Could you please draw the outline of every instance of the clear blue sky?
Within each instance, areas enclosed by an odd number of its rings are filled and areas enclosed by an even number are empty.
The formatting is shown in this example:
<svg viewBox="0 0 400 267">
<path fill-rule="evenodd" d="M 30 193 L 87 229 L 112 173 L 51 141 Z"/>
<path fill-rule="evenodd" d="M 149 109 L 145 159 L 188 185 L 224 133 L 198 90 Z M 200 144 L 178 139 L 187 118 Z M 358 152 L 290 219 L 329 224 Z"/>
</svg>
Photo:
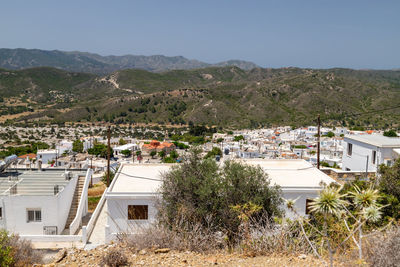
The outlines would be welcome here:
<svg viewBox="0 0 400 267">
<path fill-rule="evenodd" d="M 14 0 L 0 3 L 0 48 L 29 48 L 88 51 L 105 55 L 115 55 L 132 54 L 149 55 L 160 54 L 171 56 L 179 55 L 212 63 L 230 59 L 239 59 L 252 61 L 264 67 L 280 67 L 291 66 L 321 68 L 340 67 L 385 69 L 400 68 L 400 0 L 294 0 L 290 1 L 212 0 L 188 1 L 190 0 L 128 1 L 81 0 L 55 1 L 28 0 L 24 1 Z"/>
</svg>

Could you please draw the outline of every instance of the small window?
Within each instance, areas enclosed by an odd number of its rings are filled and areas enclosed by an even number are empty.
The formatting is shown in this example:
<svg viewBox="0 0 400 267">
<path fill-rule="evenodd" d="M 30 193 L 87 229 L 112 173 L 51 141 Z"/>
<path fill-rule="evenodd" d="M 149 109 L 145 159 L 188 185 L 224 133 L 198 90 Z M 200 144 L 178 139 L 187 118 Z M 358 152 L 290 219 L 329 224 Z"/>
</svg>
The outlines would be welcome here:
<svg viewBox="0 0 400 267">
<path fill-rule="evenodd" d="M 148 220 L 148 205 L 128 205 L 128 220 Z"/>
<path fill-rule="evenodd" d="M 312 204 L 313 200 L 311 199 L 306 199 L 306 201 L 305 214 L 307 214 L 307 215 L 311 213 L 311 209 L 310 205 Z"/>
<path fill-rule="evenodd" d="M 352 145 L 353 144 L 349 143 L 347 145 L 347 155 L 350 156 L 352 155 Z"/>
<path fill-rule="evenodd" d="M 3 219 L 2 207 L 0 207 L 0 219 Z"/>
<path fill-rule="evenodd" d="M 27 210 L 27 222 L 41 222 L 41 210 L 39 209 L 37 210 Z"/>
<path fill-rule="evenodd" d="M 372 151 L 372 164 L 376 164 L 376 151 Z"/>
</svg>

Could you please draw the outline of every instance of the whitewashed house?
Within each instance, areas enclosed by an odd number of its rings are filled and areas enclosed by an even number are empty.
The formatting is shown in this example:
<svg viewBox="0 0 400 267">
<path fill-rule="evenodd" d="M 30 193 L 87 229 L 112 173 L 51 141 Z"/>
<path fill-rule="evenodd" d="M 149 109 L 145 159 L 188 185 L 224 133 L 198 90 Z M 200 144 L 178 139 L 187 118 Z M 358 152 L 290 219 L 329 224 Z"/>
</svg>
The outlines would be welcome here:
<svg viewBox="0 0 400 267">
<path fill-rule="evenodd" d="M 107 223 L 105 231 L 105 236 L 106 242 L 110 242 L 120 233 L 133 233 L 142 227 L 145 227 L 156 220 L 157 210 L 155 203 L 156 198 L 159 196 L 159 190 L 162 183 L 162 174 L 168 171 L 172 165 L 160 164 L 148 164 L 144 165 L 130 164 L 122 164 L 117 172 L 113 181 L 105 195 L 107 204 Z M 312 199 L 318 196 L 318 192 L 323 188 L 323 184 L 329 184 L 335 182 L 332 178 L 320 171 L 304 160 L 276 160 L 248 159 L 242 161 L 248 164 L 259 166 L 270 176 L 272 186 L 275 184 L 280 186 L 282 190 L 284 199 L 297 199 L 296 204 L 296 209 L 301 216 L 307 214 L 307 204 Z M 293 217 L 293 215 L 290 211 L 286 210 L 286 216 Z"/>
<path fill-rule="evenodd" d="M 44 164 L 47 164 L 52 161 L 56 159 L 58 156 L 58 150 L 54 149 L 49 149 L 47 150 L 38 150 L 37 153 L 37 160 L 42 160 L 40 161 Z"/>
<path fill-rule="evenodd" d="M 376 172 L 380 164 L 385 164 L 390 166 L 399 155 L 397 152 L 400 147 L 400 138 L 392 137 L 387 137 L 380 135 L 367 135 L 348 135 L 344 137 L 344 150 L 342 160 L 342 170 L 349 171 L 363 171 Z"/>
<path fill-rule="evenodd" d="M 40 171 L 36 170 L 21 170 L 17 172 L 7 172 L 0 174 L 0 228 L 5 229 L 12 233 L 17 233 L 23 237 L 27 237 L 35 236 L 36 240 L 47 239 L 43 236 L 50 235 L 59 235 L 67 229 L 72 229 L 73 234 L 78 230 L 82 222 L 82 217 L 86 215 L 87 211 L 87 190 L 86 197 L 80 198 L 86 194 L 79 194 L 83 190 L 84 182 L 88 183 L 92 173 L 91 170 L 83 171 L 68 171 L 53 169 L 44 169 Z"/>
<path fill-rule="evenodd" d="M 138 150 L 138 145 L 133 143 L 129 143 L 131 144 L 120 145 L 122 146 L 117 146 L 113 148 L 114 154 L 115 156 L 122 155 L 124 154 L 120 153 L 125 150 L 128 150 L 132 152 L 132 153 L 137 150 Z"/>
</svg>

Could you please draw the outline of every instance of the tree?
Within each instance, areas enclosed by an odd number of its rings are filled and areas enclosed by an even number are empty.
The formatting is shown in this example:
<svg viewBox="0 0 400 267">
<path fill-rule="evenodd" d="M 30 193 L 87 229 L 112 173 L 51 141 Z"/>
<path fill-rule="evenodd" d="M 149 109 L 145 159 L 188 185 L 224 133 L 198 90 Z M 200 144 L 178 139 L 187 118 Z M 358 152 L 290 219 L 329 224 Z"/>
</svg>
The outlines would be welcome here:
<svg viewBox="0 0 400 267">
<path fill-rule="evenodd" d="M 128 143 L 122 138 L 120 138 L 119 141 L 119 145 L 124 145 Z"/>
<path fill-rule="evenodd" d="M 72 151 L 79 153 L 82 153 L 83 151 L 83 142 L 78 139 L 77 139 L 73 142 L 72 146 L 73 145 Z"/>
<path fill-rule="evenodd" d="M 241 223 L 237 213 L 232 207 L 239 205 L 241 206 L 250 203 L 261 207 L 260 210 L 250 215 L 256 220 L 262 213 L 272 220 L 274 216 L 280 216 L 282 212 L 279 207 L 282 202 L 280 189 L 276 186 L 271 186 L 268 176 L 260 167 L 249 166 L 239 162 L 226 161 L 222 168 L 213 160 L 200 158 L 200 148 L 194 148 L 185 157 L 183 163 L 177 166 L 173 166 L 169 172 L 164 174 L 161 195 L 162 195 L 160 213 L 161 222 L 167 225 L 173 225 L 174 221 L 180 218 L 185 218 L 194 224 L 199 223 L 205 226 L 210 224 L 209 217 L 214 231 L 221 231 L 227 235 L 229 243 L 233 243 Z"/>
<path fill-rule="evenodd" d="M 386 131 L 382 134 L 385 136 L 390 137 L 398 137 L 398 136 L 395 130 L 391 129 L 391 130 Z"/>
<path fill-rule="evenodd" d="M 131 150 L 127 149 L 126 150 L 122 150 L 121 153 L 122 154 L 126 157 L 130 157 L 131 155 Z"/>
<path fill-rule="evenodd" d="M 331 138 L 335 136 L 335 134 L 331 131 L 330 131 L 325 135 L 330 138 Z"/>
<path fill-rule="evenodd" d="M 101 143 L 97 143 L 95 144 L 94 144 L 93 148 L 88 149 L 88 152 L 89 154 L 99 156 L 103 158 L 107 158 L 107 146 Z M 114 156 L 113 155 L 113 150 L 114 149 L 110 148 L 110 157 Z"/>
<path fill-rule="evenodd" d="M 158 153 L 158 154 L 162 159 L 166 156 L 166 152 L 163 150 Z"/>
<path fill-rule="evenodd" d="M 206 154 L 205 158 L 215 158 L 215 156 L 218 156 L 216 155 L 222 156 L 222 152 L 220 148 L 216 147 L 213 147 L 211 151 L 210 151 Z"/>
<path fill-rule="evenodd" d="M 237 142 L 241 140 L 245 140 L 244 139 L 243 135 L 239 135 L 234 137 L 234 141 Z"/>
<path fill-rule="evenodd" d="M 179 156 L 179 154 L 174 150 L 173 149 L 170 153 L 170 157 L 173 159 L 177 159 Z"/>
<path fill-rule="evenodd" d="M 385 206 L 383 210 L 384 217 L 392 217 L 396 219 L 400 219 L 400 159 L 397 159 L 393 165 L 394 166 L 387 166 L 382 164 L 379 168 L 379 185 L 380 191 L 384 194 L 383 203 Z"/>
<path fill-rule="evenodd" d="M 154 150 L 150 152 L 150 156 L 153 158 L 154 158 L 154 156 L 158 153 Z"/>
</svg>

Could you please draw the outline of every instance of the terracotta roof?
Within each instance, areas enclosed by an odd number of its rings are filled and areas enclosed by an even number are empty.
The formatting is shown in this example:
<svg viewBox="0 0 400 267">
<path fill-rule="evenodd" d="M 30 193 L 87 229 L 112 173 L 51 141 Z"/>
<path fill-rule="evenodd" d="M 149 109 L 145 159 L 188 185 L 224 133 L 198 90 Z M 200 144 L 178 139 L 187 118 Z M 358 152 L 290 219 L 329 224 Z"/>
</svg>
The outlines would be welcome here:
<svg viewBox="0 0 400 267">
<path fill-rule="evenodd" d="M 27 154 L 19 156 L 18 158 L 24 159 L 28 158 L 33 159 L 37 157 L 36 154 L 32 153 L 28 154 Z"/>
</svg>

